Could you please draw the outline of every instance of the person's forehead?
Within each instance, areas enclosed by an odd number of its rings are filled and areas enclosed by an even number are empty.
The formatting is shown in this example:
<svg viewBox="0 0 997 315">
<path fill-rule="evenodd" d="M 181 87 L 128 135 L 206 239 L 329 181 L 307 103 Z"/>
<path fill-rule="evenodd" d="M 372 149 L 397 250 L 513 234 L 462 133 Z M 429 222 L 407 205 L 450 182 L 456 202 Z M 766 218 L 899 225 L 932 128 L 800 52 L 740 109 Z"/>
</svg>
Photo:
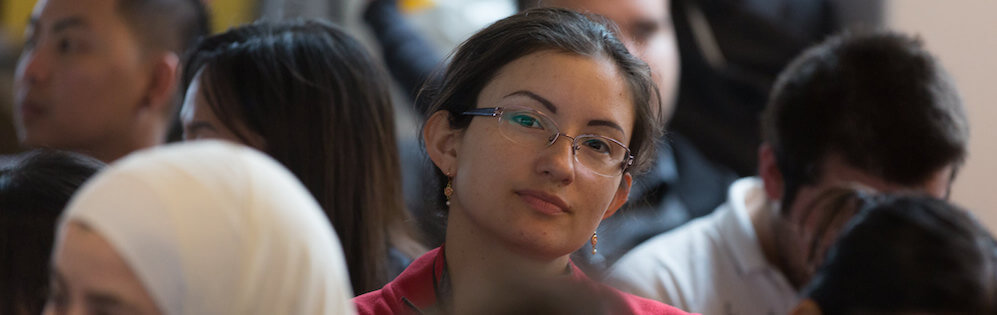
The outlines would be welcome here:
<svg viewBox="0 0 997 315">
<path fill-rule="evenodd" d="M 120 21 L 118 16 L 117 7 L 119 0 L 41 0 L 37 4 L 33 12 L 32 17 L 42 23 L 50 24 L 63 19 L 72 18 L 82 19 L 86 24 L 95 26 L 115 24 Z"/>
<path fill-rule="evenodd" d="M 506 64 L 488 84 L 478 97 L 477 103 L 496 103 L 504 100 L 527 99 L 520 91 L 535 93 L 556 107 L 562 108 L 551 118 L 558 118 L 583 117 L 582 119 L 598 119 L 616 122 L 623 127 L 625 135 L 630 133 L 633 112 L 629 93 L 619 71 L 611 61 L 600 57 L 595 58 L 547 50 L 530 54 Z M 538 105 L 535 109 L 541 110 L 545 108 Z"/>
<path fill-rule="evenodd" d="M 849 165 L 843 161 L 840 157 L 832 156 L 824 161 L 822 166 L 823 170 L 820 182 L 821 186 L 829 186 L 838 185 L 846 183 L 858 183 L 885 193 L 914 190 L 930 194 L 936 197 L 941 198 L 945 196 L 948 191 L 949 181 L 951 177 L 952 167 L 945 167 L 935 171 L 930 178 L 921 183 L 913 185 L 902 185 L 889 181 L 874 174 Z"/>
</svg>

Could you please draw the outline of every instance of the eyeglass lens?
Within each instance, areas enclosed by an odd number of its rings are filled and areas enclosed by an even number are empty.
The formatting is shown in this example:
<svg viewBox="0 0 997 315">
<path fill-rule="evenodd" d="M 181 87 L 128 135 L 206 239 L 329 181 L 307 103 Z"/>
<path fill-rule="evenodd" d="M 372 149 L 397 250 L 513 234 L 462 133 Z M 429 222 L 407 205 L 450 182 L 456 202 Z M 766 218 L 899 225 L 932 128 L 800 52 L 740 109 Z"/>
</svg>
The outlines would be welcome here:
<svg viewBox="0 0 997 315">
<path fill-rule="evenodd" d="M 526 110 L 511 110 L 505 112 L 499 117 L 500 133 L 512 142 L 534 146 L 541 149 L 553 144 L 559 136 L 558 126 L 550 119 L 537 112 Z M 603 137 L 594 135 L 582 135 L 574 138 L 571 144 L 574 151 L 576 161 L 595 172 L 607 176 L 614 176 L 620 174 L 623 169 L 623 163 L 627 155 L 627 149 L 620 144 Z"/>
</svg>

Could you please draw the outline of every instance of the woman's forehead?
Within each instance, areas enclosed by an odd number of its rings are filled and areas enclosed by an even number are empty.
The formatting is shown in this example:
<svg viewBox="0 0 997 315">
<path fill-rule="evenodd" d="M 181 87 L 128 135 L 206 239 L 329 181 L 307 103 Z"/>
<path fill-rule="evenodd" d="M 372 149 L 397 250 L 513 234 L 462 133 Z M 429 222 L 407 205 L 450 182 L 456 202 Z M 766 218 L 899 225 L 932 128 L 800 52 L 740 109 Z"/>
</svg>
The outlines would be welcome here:
<svg viewBox="0 0 997 315">
<path fill-rule="evenodd" d="M 514 60 L 502 67 L 483 89 L 478 98 L 478 107 L 488 107 L 511 104 L 528 105 L 559 117 L 564 116 L 582 119 L 598 119 L 616 121 L 627 129 L 632 128 L 635 113 L 626 83 L 617 66 L 608 58 L 588 56 L 550 51 L 539 51 Z"/>
</svg>

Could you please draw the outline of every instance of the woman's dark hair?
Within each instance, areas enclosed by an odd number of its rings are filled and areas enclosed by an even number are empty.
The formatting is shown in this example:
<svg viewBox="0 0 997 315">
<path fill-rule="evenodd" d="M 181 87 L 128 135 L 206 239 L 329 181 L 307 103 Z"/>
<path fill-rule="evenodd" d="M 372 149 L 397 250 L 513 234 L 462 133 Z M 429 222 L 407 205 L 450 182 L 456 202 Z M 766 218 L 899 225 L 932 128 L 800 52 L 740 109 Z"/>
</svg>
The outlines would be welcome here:
<svg viewBox="0 0 997 315">
<path fill-rule="evenodd" d="M 0 280 L 0 314 L 39 314 L 44 306 L 51 254 L 58 217 L 75 191 L 102 167 L 103 163 L 93 158 L 73 153 L 41 149 L 26 153 L 18 163 L 0 170 Z"/>
<path fill-rule="evenodd" d="M 263 150 L 292 171 L 319 202 L 338 234 L 343 246 L 354 290 L 358 294 L 381 288 L 389 279 L 388 253 L 390 245 L 414 257 L 418 250 L 408 223 L 401 190 L 401 173 L 396 141 L 393 111 L 386 75 L 360 43 L 338 27 L 320 21 L 294 21 L 275 23 L 259 22 L 239 27 L 203 40 L 193 50 L 184 71 L 183 86 L 187 89 L 200 72 L 200 88 L 210 108 L 223 124 L 245 143 L 250 136 L 239 131 L 247 130 L 265 141 Z"/>
<path fill-rule="evenodd" d="M 634 106 L 635 118 L 633 133 L 628 147 L 636 158 L 633 165 L 628 171 L 635 174 L 645 171 L 651 165 L 658 140 L 662 133 L 663 119 L 657 109 L 661 102 L 657 87 L 652 80 L 650 70 L 645 63 L 629 53 L 626 48 L 615 36 L 616 27 L 611 21 L 596 15 L 588 15 L 557 8 L 538 8 L 525 11 L 499 21 L 480 31 L 464 42 L 456 49 L 451 62 L 444 72 L 436 90 L 423 89 L 433 101 L 425 114 L 426 118 L 438 111 L 447 111 L 450 115 L 450 126 L 455 129 L 466 129 L 471 121 L 471 117 L 460 114 L 476 107 L 479 93 L 495 76 L 502 67 L 518 59 L 537 52 L 550 51 L 596 58 L 605 58 L 614 63 L 624 79 Z M 441 191 L 446 178 L 442 171 L 436 170 L 436 179 Z M 444 202 L 441 192 L 437 197 L 440 204 Z"/>
<path fill-rule="evenodd" d="M 988 231 L 966 212 L 944 201 L 927 196 L 894 196 L 878 196 L 863 208 L 843 231 L 817 275 L 804 291 L 804 295 L 817 303 L 824 314 L 920 313 L 931 314 L 994 314 L 997 309 L 997 245 Z"/>
</svg>

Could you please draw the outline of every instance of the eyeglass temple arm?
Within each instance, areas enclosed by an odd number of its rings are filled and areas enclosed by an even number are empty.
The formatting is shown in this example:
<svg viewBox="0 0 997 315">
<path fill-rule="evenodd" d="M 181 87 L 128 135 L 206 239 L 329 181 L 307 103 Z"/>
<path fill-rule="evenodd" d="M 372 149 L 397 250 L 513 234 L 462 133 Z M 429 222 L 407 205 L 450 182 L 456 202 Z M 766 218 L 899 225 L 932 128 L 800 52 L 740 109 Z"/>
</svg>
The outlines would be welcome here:
<svg viewBox="0 0 997 315">
<path fill-rule="evenodd" d="M 634 155 L 628 153 L 628 154 L 623 162 L 623 172 L 625 172 L 630 169 L 634 163 L 635 157 Z"/>
<path fill-rule="evenodd" d="M 491 108 L 478 108 L 461 113 L 462 115 L 483 116 L 489 116 L 494 117 L 498 116 L 502 113 L 502 109 L 499 107 L 493 107 Z"/>
</svg>

